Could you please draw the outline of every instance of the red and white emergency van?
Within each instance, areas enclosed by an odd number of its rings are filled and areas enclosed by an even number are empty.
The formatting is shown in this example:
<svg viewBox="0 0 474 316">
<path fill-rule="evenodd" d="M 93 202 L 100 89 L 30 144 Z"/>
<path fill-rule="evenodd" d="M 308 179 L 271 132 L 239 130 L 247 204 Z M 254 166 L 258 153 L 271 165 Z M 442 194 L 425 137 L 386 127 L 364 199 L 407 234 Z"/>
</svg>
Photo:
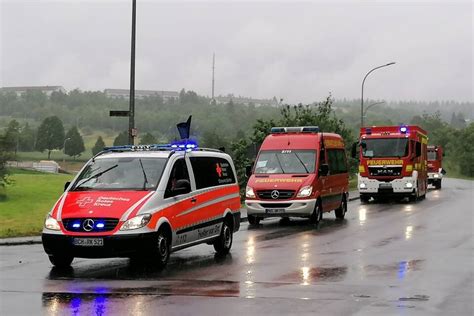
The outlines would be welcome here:
<svg viewBox="0 0 474 316">
<path fill-rule="evenodd" d="M 437 189 L 441 189 L 441 184 L 443 176 L 446 172 L 442 166 L 442 161 L 444 156 L 444 152 L 442 146 L 427 146 L 428 154 L 427 153 L 428 166 L 428 184 L 432 184 Z"/>
<path fill-rule="evenodd" d="M 403 198 L 407 197 L 412 201 L 425 197 L 427 190 L 427 132 L 418 126 L 382 126 L 361 128 L 359 143 L 360 148 L 359 161 L 358 187 L 361 202 L 367 202 L 371 197 L 378 199 L 393 197 Z M 356 158 L 356 144 L 353 145 L 352 156 Z"/>
<path fill-rule="evenodd" d="M 233 235 L 240 227 L 240 203 L 239 188 L 234 166 L 230 156 L 218 150 L 196 148 L 196 144 L 184 144 L 137 146 L 121 146 L 108 148 L 88 161 L 72 182 L 67 184 L 64 192 L 47 216 L 42 235 L 43 248 L 54 266 L 69 266 L 75 257 L 88 258 L 126 257 L 142 260 L 153 259 L 159 267 L 166 265 L 171 252 L 201 243 L 213 244 L 216 251 L 223 254 L 228 253 L 232 245 Z"/>
<path fill-rule="evenodd" d="M 246 204 L 249 224 L 258 225 L 262 218 L 273 217 L 308 217 L 312 223 L 316 224 L 322 219 L 323 213 L 335 210 L 336 218 L 343 219 L 347 210 L 349 176 L 343 138 L 337 134 L 320 132 L 318 127 L 309 126 L 305 127 L 274 127 L 263 142 L 250 175 L 246 189 Z"/>
</svg>

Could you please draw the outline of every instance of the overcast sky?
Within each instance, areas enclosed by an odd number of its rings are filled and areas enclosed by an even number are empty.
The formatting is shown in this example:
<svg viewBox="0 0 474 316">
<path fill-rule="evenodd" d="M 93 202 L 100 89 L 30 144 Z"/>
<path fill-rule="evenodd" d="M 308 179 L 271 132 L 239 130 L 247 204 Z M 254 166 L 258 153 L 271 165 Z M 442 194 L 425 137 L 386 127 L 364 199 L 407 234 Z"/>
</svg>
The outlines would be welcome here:
<svg viewBox="0 0 474 316">
<path fill-rule="evenodd" d="M 230 93 L 258 98 L 283 98 L 289 102 L 307 102 L 320 100 L 331 92 L 335 98 L 360 98 L 361 83 L 365 73 L 375 66 L 395 61 L 396 65 L 376 70 L 366 81 L 365 96 L 374 99 L 397 100 L 448 100 L 473 101 L 473 33 L 473 5 L 471 1 L 422 1 L 415 4 L 411 1 L 351 1 L 273 2 L 147 1 L 137 0 L 136 88 L 159 90 L 193 90 L 203 95 L 211 95 L 211 76 L 212 54 L 216 52 L 216 95 Z M 97 90 L 129 87 L 131 1 L 17 1 L 1 0 L 1 25 L 0 86 L 47 85 L 63 85 L 66 89 Z"/>
</svg>

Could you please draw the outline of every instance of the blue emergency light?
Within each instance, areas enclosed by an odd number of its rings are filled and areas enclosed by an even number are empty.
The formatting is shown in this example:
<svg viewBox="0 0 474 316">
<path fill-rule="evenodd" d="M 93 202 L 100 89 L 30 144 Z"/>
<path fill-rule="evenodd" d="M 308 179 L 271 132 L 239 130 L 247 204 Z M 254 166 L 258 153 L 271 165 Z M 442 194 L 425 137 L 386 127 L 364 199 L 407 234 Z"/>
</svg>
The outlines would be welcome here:
<svg viewBox="0 0 474 316">
<path fill-rule="evenodd" d="M 80 222 L 77 222 L 73 223 L 72 227 L 75 228 L 80 228 Z"/>
<path fill-rule="evenodd" d="M 407 126 L 401 126 L 400 128 L 400 132 L 403 134 L 406 134 L 408 130 Z"/>
<path fill-rule="evenodd" d="M 197 141 L 193 139 L 188 139 L 184 140 L 175 141 L 171 143 L 167 144 L 161 144 L 139 145 L 133 145 L 113 146 L 104 148 L 105 151 L 144 151 L 163 150 L 186 151 L 190 151 L 199 148 Z"/>
<path fill-rule="evenodd" d="M 372 133 L 372 132 L 371 128 L 367 128 L 366 127 L 365 132 L 367 135 L 371 135 Z"/>
<path fill-rule="evenodd" d="M 103 227 L 104 229 L 105 224 L 103 222 L 99 222 L 96 224 L 96 228 L 102 229 Z"/>
</svg>

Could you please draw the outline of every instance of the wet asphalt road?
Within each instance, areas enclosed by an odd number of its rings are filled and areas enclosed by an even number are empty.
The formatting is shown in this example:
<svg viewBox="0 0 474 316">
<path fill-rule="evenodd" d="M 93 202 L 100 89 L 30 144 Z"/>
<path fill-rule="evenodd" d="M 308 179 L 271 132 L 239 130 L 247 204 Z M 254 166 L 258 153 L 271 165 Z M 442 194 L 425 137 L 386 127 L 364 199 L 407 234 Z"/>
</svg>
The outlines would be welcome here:
<svg viewBox="0 0 474 316">
<path fill-rule="evenodd" d="M 286 225 L 276 220 L 265 220 L 259 228 L 249 228 L 246 223 L 235 236 L 232 252 L 227 258 L 215 258 L 212 246 L 202 245 L 174 253 L 167 268 L 163 272 L 147 267 L 134 267 L 125 259 L 90 260 L 76 259 L 71 270 L 63 271 L 53 269 L 40 245 L 12 246 L 0 247 L 0 315 L 7 315 L 230 315 L 288 315 L 293 314 L 352 315 L 470 315 L 474 313 L 473 271 L 474 267 L 473 234 L 473 181 L 444 179 L 442 191 L 430 190 L 426 200 L 414 204 L 393 202 L 361 205 L 358 200 L 349 203 L 349 210 L 344 221 L 336 221 L 333 213 L 327 214 L 318 229 L 311 228 L 306 220 L 295 220 Z"/>
</svg>

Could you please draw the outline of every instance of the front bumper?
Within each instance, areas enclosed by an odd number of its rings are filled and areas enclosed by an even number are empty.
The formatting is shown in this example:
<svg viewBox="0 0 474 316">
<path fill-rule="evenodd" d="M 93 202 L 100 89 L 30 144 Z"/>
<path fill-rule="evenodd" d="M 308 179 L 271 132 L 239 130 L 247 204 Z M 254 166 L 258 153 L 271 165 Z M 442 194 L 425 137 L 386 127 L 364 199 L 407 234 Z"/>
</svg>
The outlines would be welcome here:
<svg viewBox="0 0 474 316">
<path fill-rule="evenodd" d="M 45 251 L 48 255 L 59 254 L 71 255 L 75 257 L 86 258 L 100 258 L 123 257 L 128 257 L 138 253 L 144 253 L 153 248 L 156 244 L 157 234 L 155 232 L 151 233 L 107 236 L 90 236 L 69 236 L 65 235 L 42 233 L 42 243 Z M 73 243 L 74 238 L 103 238 L 103 246 L 75 246 Z"/>
<path fill-rule="evenodd" d="M 360 176 L 360 173 L 358 176 L 358 190 L 361 195 L 368 195 L 372 196 L 381 195 L 385 196 L 390 195 L 402 195 L 408 196 L 414 193 L 416 189 L 417 183 L 417 176 L 414 171 L 414 176 L 410 177 L 405 177 L 387 182 Z"/>
<path fill-rule="evenodd" d="M 256 216 L 261 217 L 288 217 L 292 216 L 299 217 L 309 217 L 314 210 L 316 203 L 316 199 L 307 199 L 305 200 L 282 200 L 276 201 L 254 200 L 246 200 L 245 202 L 247 209 L 247 214 Z M 275 210 L 279 210 L 276 213 Z"/>
</svg>

